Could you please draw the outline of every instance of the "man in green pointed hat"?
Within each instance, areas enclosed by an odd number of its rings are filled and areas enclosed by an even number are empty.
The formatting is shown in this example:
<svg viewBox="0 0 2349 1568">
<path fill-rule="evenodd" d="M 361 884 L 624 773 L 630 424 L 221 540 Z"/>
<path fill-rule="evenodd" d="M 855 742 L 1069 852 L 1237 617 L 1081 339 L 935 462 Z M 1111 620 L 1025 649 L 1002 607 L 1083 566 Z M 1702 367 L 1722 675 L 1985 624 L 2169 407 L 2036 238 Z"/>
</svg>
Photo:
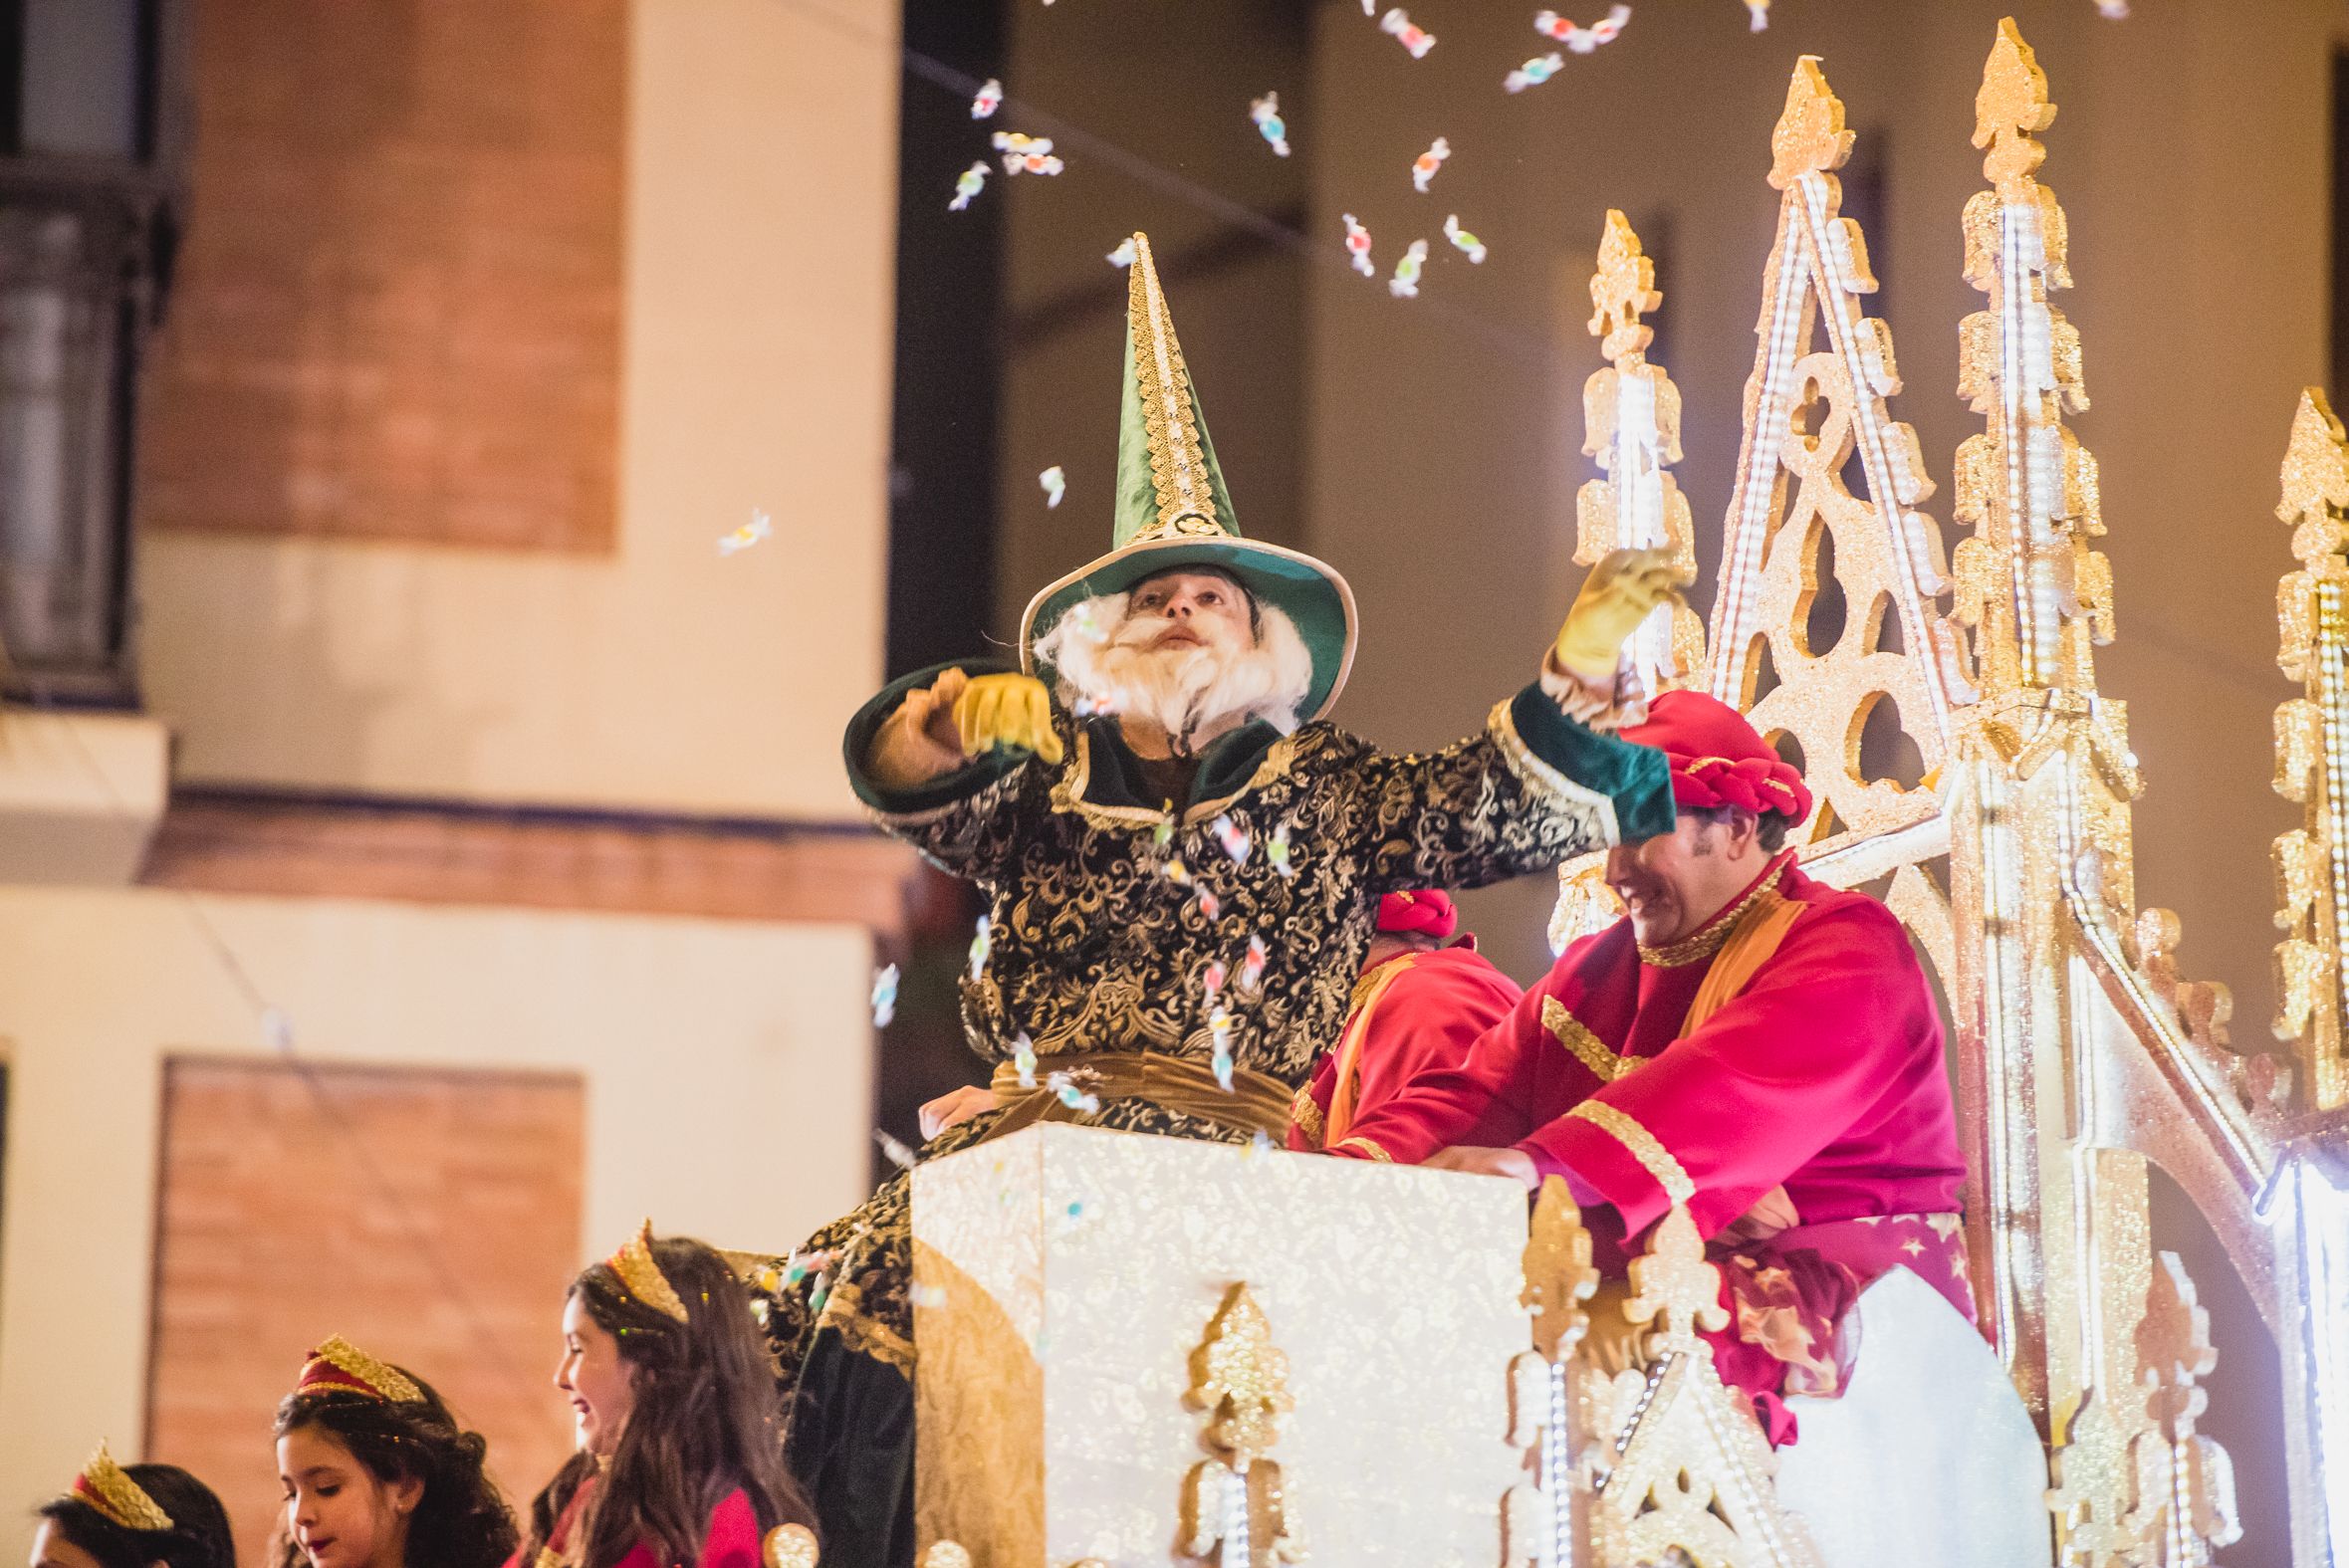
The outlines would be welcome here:
<svg viewBox="0 0 2349 1568">
<path fill-rule="evenodd" d="M 1038 593 L 1023 618 L 1020 669 L 974 661 L 896 680 L 850 721 L 844 749 L 852 785 L 883 827 L 986 891 L 991 909 L 962 992 L 966 1030 L 994 1081 L 959 1096 L 923 1157 L 969 1146 L 1045 1118 L 1222 1142 L 1286 1137 L 1291 1098 L 1337 1035 L 1384 894 L 1401 888 L 1476 886 L 1551 867 L 1583 851 L 1671 830 L 1675 818 L 1665 757 L 1616 738 L 1620 643 L 1676 586 L 1664 552 L 1621 552 L 1594 568 L 1536 679 L 1493 709 L 1483 733 L 1430 756 L 1384 753 L 1324 722 L 1355 649 L 1355 605 L 1343 577 L 1314 558 L 1240 535 L 1144 237 L 1134 236 L 1113 550 Z M 766 1290 L 769 1328 L 794 1400 L 791 1454 L 822 1519 L 826 1568 L 904 1568 L 912 1562 L 908 1182 L 901 1173 L 856 1212 L 819 1232 Z"/>
</svg>

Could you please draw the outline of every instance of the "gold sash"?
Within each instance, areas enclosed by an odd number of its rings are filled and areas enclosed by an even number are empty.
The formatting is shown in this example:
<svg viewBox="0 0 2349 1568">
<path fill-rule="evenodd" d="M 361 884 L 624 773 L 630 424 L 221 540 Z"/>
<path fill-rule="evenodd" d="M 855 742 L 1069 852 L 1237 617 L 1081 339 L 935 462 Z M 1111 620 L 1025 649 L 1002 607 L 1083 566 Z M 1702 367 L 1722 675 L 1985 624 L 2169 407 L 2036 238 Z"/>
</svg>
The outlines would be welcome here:
<svg viewBox="0 0 2349 1568">
<path fill-rule="evenodd" d="M 1334 1144 L 1345 1136 L 1354 1120 L 1361 1073 L 1361 1056 L 1373 1012 L 1386 990 L 1412 963 L 1411 957 L 1405 954 L 1378 966 L 1357 981 L 1348 1018 L 1343 1029 L 1332 1084 L 1331 1097 L 1321 1141 L 1324 1147 Z"/>
<path fill-rule="evenodd" d="M 1742 914 L 1700 986 L 1678 1034 L 1686 1037 L 1744 991 L 1757 973 L 1772 958 L 1805 906 L 1798 901 L 1785 898 L 1773 891 L 1754 903 Z"/>
<path fill-rule="evenodd" d="M 1054 1073 L 1066 1073 L 1076 1090 L 1102 1100 L 1139 1098 L 1238 1130 L 1283 1139 L 1288 1129 L 1291 1089 L 1275 1077 L 1234 1066 L 1232 1088 L 1227 1092 L 1207 1063 L 1151 1052 L 1060 1053 L 1037 1058 L 1030 1087 L 1023 1087 L 1018 1067 L 1008 1062 L 997 1065 L 990 1087 L 1000 1102 L 1002 1115 L 974 1144 L 987 1142 L 1040 1121 L 1075 1121 L 1081 1113 L 1064 1103 L 1047 1081 Z"/>
</svg>

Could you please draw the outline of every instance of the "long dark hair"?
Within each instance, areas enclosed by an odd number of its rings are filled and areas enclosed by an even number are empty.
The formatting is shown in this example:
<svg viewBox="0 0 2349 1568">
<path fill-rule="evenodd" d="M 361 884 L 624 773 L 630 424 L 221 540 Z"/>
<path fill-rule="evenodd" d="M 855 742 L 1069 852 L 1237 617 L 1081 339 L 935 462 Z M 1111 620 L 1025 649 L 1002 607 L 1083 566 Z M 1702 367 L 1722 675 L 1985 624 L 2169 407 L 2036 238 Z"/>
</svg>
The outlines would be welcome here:
<svg viewBox="0 0 2349 1568">
<path fill-rule="evenodd" d="M 408 1521 L 405 1560 L 432 1568 L 498 1568 L 514 1550 L 519 1532 L 506 1502 L 484 1467 L 488 1443 L 477 1433 L 465 1430 L 436 1391 L 402 1367 L 423 1398 L 393 1402 L 346 1388 L 318 1386 L 289 1395 L 278 1408 L 274 1428 L 277 1438 L 311 1427 L 339 1441 L 380 1483 L 412 1479 L 422 1482 L 422 1494 Z M 277 1568 L 302 1568 L 307 1559 L 281 1514 Z"/>
<path fill-rule="evenodd" d="M 39 1507 L 38 1516 L 54 1522 L 67 1541 L 94 1557 L 102 1568 L 147 1568 L 158 1562 L 169 1568 L 235 1568 L 234 1537 L 223 1505 L 209 1487 L 185 1470 L 169 1464 L 140 1463 L 123 1466 L 123 1471 L 172 1519 L 168 1530 L 136 1530 L 117 1523 L 77 1496 L 62 1496 Z"/>
<path fill-rule="evenodd" d="M 590 1265 L 569 1287 L 595 1325 L 614 1337 L 632 1389 L 632 1408 L 611 1454 L 602 1461 L 578 1562 L 585 1568 L 611 1568 L 640 1544 L 663 1564 L 691 1564 L 700 1556 L 712 1512 L 737 1488 L 747 1495 L 762 1535 L 784 1523 L 815 1526 L 814 1511 L 784 1462 L 777 1384 L 743 1286 L 713 1249 L 692 1238 L 666 1237 L 651 1242 L 653 1260 L 688 1310 L 683 1323 L 636 1299 L 608 1264 Z M 596 1456 L 583 1451 L 571 1459 L 535 1500 L 523 1563 L 533 1562 L 582 1484 L 599 1471 Z"/>
</svg>

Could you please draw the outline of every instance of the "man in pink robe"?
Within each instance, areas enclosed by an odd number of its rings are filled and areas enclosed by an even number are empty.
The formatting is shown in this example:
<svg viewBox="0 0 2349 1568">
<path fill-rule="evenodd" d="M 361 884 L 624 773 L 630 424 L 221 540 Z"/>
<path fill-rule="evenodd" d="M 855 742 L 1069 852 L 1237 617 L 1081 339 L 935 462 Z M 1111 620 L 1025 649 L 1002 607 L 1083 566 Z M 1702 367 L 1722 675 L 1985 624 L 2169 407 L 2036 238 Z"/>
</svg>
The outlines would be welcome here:
<svg viewBox="0 0 2349 1568">
<path fill-rule="evenodd" d="M 1388 892 L 1380 901 L 1375 930 L 1335 1045 L 1321 1056 L 1309 1081 L 1293 1098 L 1288 1140 L 1290 1149 L 1310 1153 L 1347 1134 L 1356 1122 L 1421 1074 L 1461 1063 L 1473 1043 L 1508 1014 L 1523 989 L 1478 952 L 1473 934 L 1455 938 L 1459 914 L 1450 896 L 1435 889 Z M 1463 1142 L 1486 1143 L 1511 1124 L 1512 1112 L 1498 1107 L 1491 1122 L 1470 1129 Z"/>
<path fill-rule="evenodd" d="M 1721 1267 L 1731 1325 L 1713 1339 L 1724 1380 L 1750 1395 L 1773 1442 L 1791 1441 L 1794 1423 L 1780 1396 L 1839 1394 L 1850 1364 L 1837 1326 L 1862 1287 L 1893 1266 L 1907 1266 L 1974 1317 L 1957 1210 L 1964 1173 L 1936 1004 L 1902 926 L 1878 901 L 1810 880 L 1779 845 L 1811 809 L 1804 784 L 1736 711 L 1701 693 L 1668 692 L 1625 737 L 1667 753 L 1678 815 L 1675 831 L 1611 849 L 1605 872 L 1628 917 L 1570 946 L 1549 974 L 1455 1066 L 1423 1072 L 1329 1143 L 1330 1154 L 1513 1176 L 1531 1190 L 1550 1174 L 1564 1176 L 1614 1266 L 1671 1205 L 1686 1204 Z"/>
</svg>

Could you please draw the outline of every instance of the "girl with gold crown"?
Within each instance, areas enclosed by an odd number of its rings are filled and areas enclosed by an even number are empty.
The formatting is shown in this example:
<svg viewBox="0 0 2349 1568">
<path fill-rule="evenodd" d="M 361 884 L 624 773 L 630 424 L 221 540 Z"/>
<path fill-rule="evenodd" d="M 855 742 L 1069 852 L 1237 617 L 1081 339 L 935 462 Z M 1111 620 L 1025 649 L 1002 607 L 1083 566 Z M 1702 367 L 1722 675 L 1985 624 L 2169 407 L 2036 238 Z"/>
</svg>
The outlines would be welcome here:
<svg viewBox="0 0 2349 1568">
<path fill-rule="evenodd" d="M 337 1335 L 310 1353 L 274 1424 L 285 1506 L 275 1568 L 497 1568 L 514 1549 L 518 1532 L 505 1500 L 485 1470 L 486 1440 L 462 1427 L 436 1391 L 406 1370 L 378 1360 Z"/>
<path fill-rule="evenodd" d="M 785 1465 L 773 1375 L 743 1286 L 716 1251 L 689 1237 L 654 1238 L 649 1221 L 609 1259 L 581 1271 L 567 1293 L 562 1320 L 564 1351 L 554 1380 L 572 1404 L 579 1451 L 533 1502 L 529 1539 L 513 1562 L 537 1568 L 814 1568 L 813 1513 Z"/>
<path fill-rule="evenodd" d="M 1144 235 L 1134 236 L 1112 550 L 1038 592 L 1023 618 L 1018 668 L 973 660 L 894 681 L 851 720 L 844 743 L 849 782 L 881 826 L 986 893 L 990 922 L 962 994 L 965 1028 L 994 1081 L 963 1092 L 924 1156 L 960 1149 L 1044 1118 L 1212 1141 L 1285 1137 L 1292 1094 L 1339 1031 L 1385 894 L 1407 888 L 1475 886 L 1550 868 L 1579 852 L 1671 830 L 1673 804 L 1662 755 L 1607 734 L 1630 689 L 1619 676 L 1619 645 L 1677 583 L 1665 552 L 1620 552 L 1595 567 L 1554 643 L 1473 737 L 1425 756 L 1384 752 L 1326 722 L 1355 652 L 1355 600 L 1341 575 L 1311 556 L 1241 536 Z M 808 1268 L 779 1261 L 768 1313 L 780 1361 L 795 1390 L 791 1452 L 816 1495 L 833 1568 L 898 1568 L 911 1561 L 912 1345 L 907 1184 L 901 1175 L 807 1245 L 829 1261 L 820 1299 Z"/>
<path fill-rule="evenodd" d="M 181 1467 L 156 1463 L 117 1465 L 103 1443 L 67 1491 L 41 1507 L 30 1562 L 36 1568 L 235 1568 L 233 1535 L 224 1508 L 210 1488 Z"/>
</svg>

